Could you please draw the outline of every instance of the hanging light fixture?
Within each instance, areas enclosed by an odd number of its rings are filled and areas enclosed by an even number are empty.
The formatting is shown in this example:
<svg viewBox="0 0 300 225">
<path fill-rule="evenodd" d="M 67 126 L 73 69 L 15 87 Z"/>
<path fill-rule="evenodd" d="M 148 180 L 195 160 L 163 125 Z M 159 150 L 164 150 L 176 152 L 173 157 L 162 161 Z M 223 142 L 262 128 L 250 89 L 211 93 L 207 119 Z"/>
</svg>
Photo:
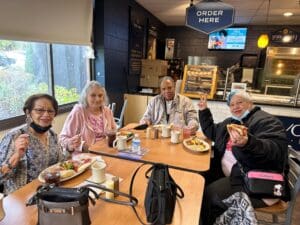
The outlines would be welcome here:
<svg viewBox="0 0 300 225">
<path fill-rule="evenodd" d="M 262 49 L 267 47 L 269 43 L 269 38 L 268 34 L 261 34 L 258 39 L 257 44 L 258 48 L 262 48 Z M 269 12 L 270 6 L 270 1 L 272 0 L 269 0 L 268 3 L 267 13 L 266 20 L 266 26 L 268 23 Z"/>
<path fill-rule="evenodd" d="M 261 34 L 258 39 L 257 44 L 258 48 L 266 48 L 268 46 L 269 42 L 269 38 L 267 34 Z"/>
</svg>

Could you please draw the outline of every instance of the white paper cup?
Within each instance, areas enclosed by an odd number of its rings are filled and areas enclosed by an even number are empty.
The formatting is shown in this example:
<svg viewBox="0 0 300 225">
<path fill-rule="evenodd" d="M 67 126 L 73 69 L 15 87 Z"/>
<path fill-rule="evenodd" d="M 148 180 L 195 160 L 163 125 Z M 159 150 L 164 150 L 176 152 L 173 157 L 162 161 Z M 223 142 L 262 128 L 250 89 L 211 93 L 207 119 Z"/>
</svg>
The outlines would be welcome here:
<svg viewBox="0 0 300 225">
<path fill-rule="evenodd" d="M 94 162 L 91 166 L 92 174 L 92 180 L 97 183 L 101 183 L 105 181 L 106 177 L 105 176 L 105 172 L 106 164 L 103 162 L 98 161 Z"/>
</svg>

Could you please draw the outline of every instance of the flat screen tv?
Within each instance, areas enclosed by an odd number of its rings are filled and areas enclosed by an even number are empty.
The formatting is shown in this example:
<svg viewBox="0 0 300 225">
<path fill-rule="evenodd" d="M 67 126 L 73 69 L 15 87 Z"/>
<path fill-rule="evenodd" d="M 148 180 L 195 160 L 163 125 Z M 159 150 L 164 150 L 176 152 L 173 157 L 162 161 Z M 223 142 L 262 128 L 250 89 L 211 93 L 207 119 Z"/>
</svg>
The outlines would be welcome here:
<svg viewBox="0 0 300 225">
<path fill-rule="evenodd" d="M 215 32 L 209 34 L 208 47 L 209 50 L 243 50 L 245 49 L 247 30 L 247 28 L 229 28 Z"/>
</svg>

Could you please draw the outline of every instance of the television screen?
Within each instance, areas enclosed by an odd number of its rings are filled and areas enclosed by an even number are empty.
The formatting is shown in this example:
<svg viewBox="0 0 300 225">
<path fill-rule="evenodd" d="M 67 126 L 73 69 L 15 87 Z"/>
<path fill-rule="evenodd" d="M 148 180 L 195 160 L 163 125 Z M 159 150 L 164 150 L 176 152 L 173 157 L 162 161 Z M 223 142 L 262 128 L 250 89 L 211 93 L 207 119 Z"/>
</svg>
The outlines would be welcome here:
<svg viewBox="0 0 300 225">
<path fill-rule="evenodd" d="M 223 30 L 215 32 L 209 34 L 208 49 L 211 50 L 241 50 L 245 49 L 246 37 L 247 32 L 247 28 L 228 28 Z"/>
</svg>

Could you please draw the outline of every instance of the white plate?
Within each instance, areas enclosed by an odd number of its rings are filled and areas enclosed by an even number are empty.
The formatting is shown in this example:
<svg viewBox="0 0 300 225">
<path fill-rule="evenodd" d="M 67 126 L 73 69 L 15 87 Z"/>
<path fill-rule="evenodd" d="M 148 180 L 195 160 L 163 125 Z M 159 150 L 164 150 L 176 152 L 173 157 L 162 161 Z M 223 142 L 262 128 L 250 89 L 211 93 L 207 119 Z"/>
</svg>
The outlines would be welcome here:
<svg viewBox="0 0 300 225">
<path fill-rule="evenodd" d="M 183 145 L 188 149 L 196 153 L 205 152 L 209 150 L 210 149 L 210 145 L 205 141 L 197 137 L 193 137 L 186 139 L 183 141 Z M 194 144 L 190 144 L 190 142 L 194 142 Z"/>
<path fill-rule="evenodd" d="M 91 159 L 91 161 L 90 162 L 85 164 L 81 166 L 79 171 L 75 172 L 74 170 L 74 174 L 68 177 L 62 178 L 61 177 L 60 182 L 66 181 L 71 179 L 79 175 L 84 172 L 87 168 L 89 168 L 91 164 L 95 162 L 96 158 L 91 157 L 87 157 Z M 56 163 L 58 164 L 55 164 L 49 167 L 44 170 L 39 174 L 38 179 L 40 182 L 45 183 L 45 181 L 42 175 L 44 173 L 49 170 L 54 169 L 56 167 L 58 168 L 60 163 Z M 76 157 L 79 157 L 81 159 L 85 159 L 81 156 L 82 157 L 78 156 Z"/>
</svg>

